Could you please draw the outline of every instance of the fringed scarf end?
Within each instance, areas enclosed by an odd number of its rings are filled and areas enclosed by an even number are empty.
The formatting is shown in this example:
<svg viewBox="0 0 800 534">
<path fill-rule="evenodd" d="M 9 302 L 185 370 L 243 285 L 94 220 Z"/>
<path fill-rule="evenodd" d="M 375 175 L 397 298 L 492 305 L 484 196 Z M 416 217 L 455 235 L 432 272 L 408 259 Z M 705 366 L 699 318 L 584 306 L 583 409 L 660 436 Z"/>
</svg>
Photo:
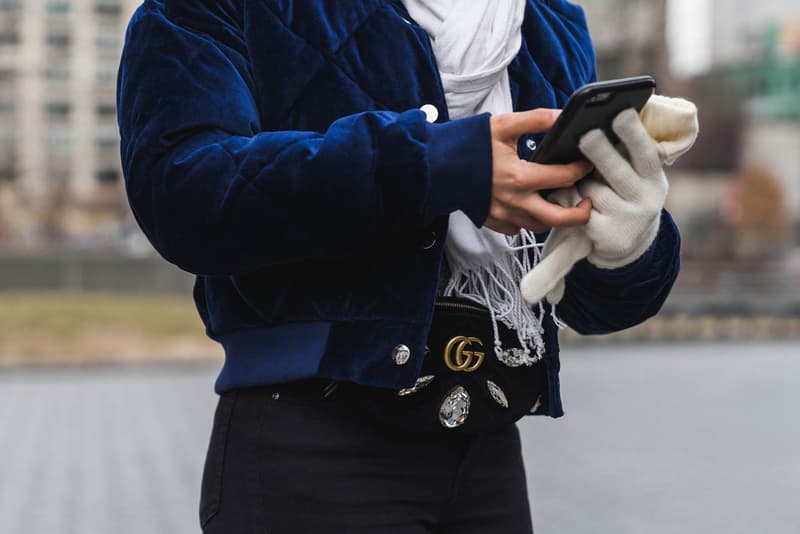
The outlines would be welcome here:
<svg viewBox="0 0 800 534">
<path fill-rule="evenodd" d="M 494 335 L 494 348 L 497 358 L 506 363 L 513 362 L 515 366 L 535 364 L 542 359 L 546 350 L 543 334 L 544 307 L 539 305 L 538 314 L 524 302 L 519 293 L 519 281 L 524 274 L 532 269 L 540 257 L 540 247 L 533 233 L 524 230 L 509 240 L 509 254 L 504 258 L 497 258 L 495 262 L 478 267 L 470 266 L 469 270 L 457 265 L 451 266 L 452 272 L 451 277 L 443 292 L 444 296 L 466 298 L 489 309 Z M 503 349 L 499 334 L 498 321 L 515 332 L 522 348 Z M 533 254 L 528 253 L 533 248 Z"/>
</svg>

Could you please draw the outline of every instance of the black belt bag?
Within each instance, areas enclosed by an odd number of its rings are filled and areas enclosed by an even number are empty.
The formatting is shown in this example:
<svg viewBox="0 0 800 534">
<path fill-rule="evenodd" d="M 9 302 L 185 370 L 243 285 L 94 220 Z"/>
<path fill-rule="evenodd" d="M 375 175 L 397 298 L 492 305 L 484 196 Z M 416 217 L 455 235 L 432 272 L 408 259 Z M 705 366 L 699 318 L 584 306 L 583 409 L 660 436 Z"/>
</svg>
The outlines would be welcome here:
<svg viewBox="0 0 800 534">
<path fill-rule="evenodd" d="M 520 343 L 515 332 L 498 323 L 500 337 L 504 351 L 504 358 L 498 358 L 495 353 L 492 322 L 488 310 L 466 299 L 441 297 L 436 304 L 422 370 L 415 386 L 398 392 L 383 390 L 369 397 L 366 408 L 368 413 L 380 423 L 405 432 L 465 433 L 469 434 L 490 432 L 512 424 L 547 401 L 545 363 L 540 361 L 532 365 L 521 365 L 519 359 Z"/>
</svg>

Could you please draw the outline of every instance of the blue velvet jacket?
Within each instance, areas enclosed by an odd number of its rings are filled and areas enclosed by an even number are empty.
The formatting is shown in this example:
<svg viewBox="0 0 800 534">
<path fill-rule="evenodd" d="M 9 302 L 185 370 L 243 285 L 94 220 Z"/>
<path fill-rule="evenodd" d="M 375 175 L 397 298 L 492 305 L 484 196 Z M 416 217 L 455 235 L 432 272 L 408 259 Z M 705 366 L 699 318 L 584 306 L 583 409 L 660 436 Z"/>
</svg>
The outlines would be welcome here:
<svg viewBox="0 0 800 534">
<path fill-rule="evenodd" d="M 216 385 L 216 391 L 317 376 L 391 388 L 409 387 L 418 377 L 436 294 L 449 213 L 462 209 L 477 226 L 488 216 L 492 168 L 488 114 L 450 122 L 434 57 L 425 31 L 413 22 L 399 0 L 146 0 L 132 18 L 127 34 L 118 83 L 118 108 L 123 166 L 129 200 L 138 222 L 161 256 L 197 276 L 194 297 L 209 336 L 223 344 L 227 358 Z M 679 266 L 679 234 L 666 211 L 655 243 L 634 265 L 608 272 L 582 262 L 568 275 L 566 296 L 558 309 L 563 320 L 581 333 L 598 334 L 627 328 L 657 313 L 670 290 Z M 562 0 L 528 0 L 520 52 L 509 68 L 515 109 L 562 106 L 575 88 L 595 78 L 594 55 L 581 8 Z M 548 319 L 546 331 L 549 395 L 539 413 L 561 416 L 557 330 Z M 397 366 L 391 354 L 400 343 L 410 348 L 411 359 Z M 419 108 L 427 103 L 439 109 L 438 121 L 430 125 Z M 528 158 L 524 139 L 520 139 L 520 155 Z"/>
</svg>

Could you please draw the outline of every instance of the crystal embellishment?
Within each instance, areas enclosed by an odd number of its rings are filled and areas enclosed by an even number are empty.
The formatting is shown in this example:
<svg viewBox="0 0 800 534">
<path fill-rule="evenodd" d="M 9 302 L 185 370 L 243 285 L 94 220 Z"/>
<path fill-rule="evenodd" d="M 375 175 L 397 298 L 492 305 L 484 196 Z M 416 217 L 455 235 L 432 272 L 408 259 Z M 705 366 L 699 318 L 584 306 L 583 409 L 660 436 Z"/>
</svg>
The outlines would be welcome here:
<svg viewBox="0 0 800 534">
<path fill-rule="evenodd" d="M 504 408 L 509 408 L 508 400 L 505 394 L 499 386 L 491 380 L 487 380 L 486 382 L 488 390 L 491 396 L 495 401 L 499 405 Z"/>
<path fill-rule="evenodd" d="M 410 395 L 416 393 L 422 389 L 426 387 L 432 383 L 435 377 L 434 375 L 426 375 L 418 378 L 414 386 L 406 389 L 402 389 L 398 391 L 398 396 L 402 397 Z"/>
<path fill-rule="evenodd" d="M 507 366 L 513 368 L 520 367 L 525 364 L 526 358 L 526 354 L 524 350 L 519 348 L 503 349 L 498 357 L 501 362 Z"/>
<path fill-rule="evenodd" d="M 409 347 L 403 344 L 400 344 L 393 349 L 392 354 L 392 358 L 397 366 L 401 366 L 406 364 L 410 360 L 411 354 Z"/>
<path fill-rule="evenodd" d="M 470 404 L 470 396 L 464 387 L 460 386 L 455 386 L 446 396 L 439 410 L 439 419 L 441 423 L 445 428 L 452 429 L 459 427 L 465 423 L 469 414 Z"/>
</svg>

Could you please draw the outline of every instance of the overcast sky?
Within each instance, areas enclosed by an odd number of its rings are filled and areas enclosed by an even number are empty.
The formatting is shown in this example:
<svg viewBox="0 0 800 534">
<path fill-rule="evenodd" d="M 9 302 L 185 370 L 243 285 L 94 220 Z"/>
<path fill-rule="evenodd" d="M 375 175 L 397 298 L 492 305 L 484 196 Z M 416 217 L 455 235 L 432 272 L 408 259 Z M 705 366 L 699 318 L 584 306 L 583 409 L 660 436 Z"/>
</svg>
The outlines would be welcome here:
<svg viewBox="0 0 800 534">
<path fill-rule="evenodd" d="M 672 71 L 679 76 L 689 76 L 701 72 L 707 68 L 711 59 L 711 6 L 712 0 L 668 0 L 668 34 Z"/>
</svg>

